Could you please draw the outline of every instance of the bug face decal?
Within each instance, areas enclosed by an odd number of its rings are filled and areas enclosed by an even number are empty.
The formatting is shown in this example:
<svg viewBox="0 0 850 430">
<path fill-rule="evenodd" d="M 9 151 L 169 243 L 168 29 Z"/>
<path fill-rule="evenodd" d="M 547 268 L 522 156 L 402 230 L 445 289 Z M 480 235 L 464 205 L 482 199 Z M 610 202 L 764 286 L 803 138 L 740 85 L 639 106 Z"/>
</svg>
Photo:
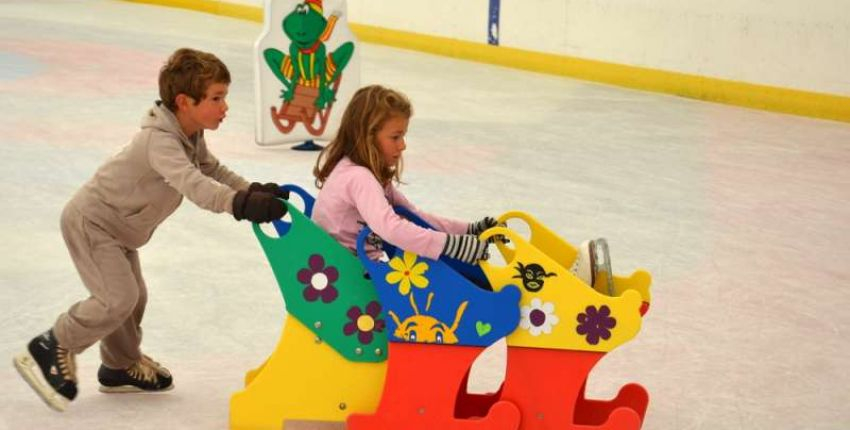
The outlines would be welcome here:
<svg viewBox="0 0 850 430">
<path fill-rule="evenodd" d="M 511 278 L 516 278 L 521 279 L 525 289 L 530 292 L 536 292 L 542 290 L 546 278 L 558 275 L 549 271 L 548 274 L 543 267 L 536 263 L 532 263 L 526 266 L 519 261 L 515 269 L 519 273 Z"/>
</svg>

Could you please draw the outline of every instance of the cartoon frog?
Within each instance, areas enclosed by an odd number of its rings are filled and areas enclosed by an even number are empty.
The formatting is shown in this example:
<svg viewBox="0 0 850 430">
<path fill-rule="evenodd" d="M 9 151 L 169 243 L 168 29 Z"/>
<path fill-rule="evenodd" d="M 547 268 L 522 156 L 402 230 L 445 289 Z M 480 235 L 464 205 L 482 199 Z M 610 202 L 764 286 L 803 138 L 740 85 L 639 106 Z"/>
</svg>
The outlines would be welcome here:
<svg viewBox="0 0 850 430">
<path fill-rule="evenodd" d="M 330 86 L 341 74 L 353 54 L 354 46 L 353 42 L 345 42 L 328 55 L 324 43 L 330 36 L 338 18 L 338 14 L 332 14 L 329 20 L 324 17 L 322 7 L 322 0 L 307 0 L 298 4 L 282 21 L 283 31 L 291 41 L 288 55 L 277 49 L 271 48 L 264 50 L 264 58 L 274 74 L 283 84 L 281 98 L 287 102 L 293 101 L 296 86 L 303 86 L 318 89 L 318 94 L 314 103 L 318 109 L 322 109 L 335 100 L 335 92 Z"/>
</svg>

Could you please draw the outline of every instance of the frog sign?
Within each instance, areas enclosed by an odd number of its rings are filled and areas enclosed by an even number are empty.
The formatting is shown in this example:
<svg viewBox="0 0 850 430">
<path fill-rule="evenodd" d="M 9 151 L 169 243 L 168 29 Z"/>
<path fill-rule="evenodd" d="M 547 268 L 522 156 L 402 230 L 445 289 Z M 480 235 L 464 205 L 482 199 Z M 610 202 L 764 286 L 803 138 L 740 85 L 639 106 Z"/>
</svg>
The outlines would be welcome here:
<svg viewBox="0 0 850 430">
<path fill-rule="evenodd" d="M 343 85 L 343 72 L 350 67 L 355 54 L 355 41 L 344 19 L 344 1 L 326 0 L 330 14 L 326 17 L 322 0 L 293 1 L 289 0 L 266 0 L 266 31 L 256 45 L 257 50 L 258 110 L 257 142 L 262 145 L 316 138 L 327 138 L 324 133 L 330 122 L 333 103 L 340 101 L 345 102 L 359 85 L 359 76 L 355 76 L 351 83 L 348 75 Z M 308 134 L 304 136 L 296 126 L 300 122 Z"/>
</svg>

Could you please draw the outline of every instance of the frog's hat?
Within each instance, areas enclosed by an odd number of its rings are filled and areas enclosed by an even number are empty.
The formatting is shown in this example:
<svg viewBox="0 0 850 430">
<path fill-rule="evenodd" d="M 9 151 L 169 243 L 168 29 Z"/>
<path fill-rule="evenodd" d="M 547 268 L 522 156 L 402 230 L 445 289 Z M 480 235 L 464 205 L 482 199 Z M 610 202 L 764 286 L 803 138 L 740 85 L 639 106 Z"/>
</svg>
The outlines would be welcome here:
<svg viewBox="0 0 850 430">
<path fill-rule="evenodd" d="M 322 0 L 306 0 L 306 4 L 315 11 L 320 14 L 323 14 Z"/>
</svg>

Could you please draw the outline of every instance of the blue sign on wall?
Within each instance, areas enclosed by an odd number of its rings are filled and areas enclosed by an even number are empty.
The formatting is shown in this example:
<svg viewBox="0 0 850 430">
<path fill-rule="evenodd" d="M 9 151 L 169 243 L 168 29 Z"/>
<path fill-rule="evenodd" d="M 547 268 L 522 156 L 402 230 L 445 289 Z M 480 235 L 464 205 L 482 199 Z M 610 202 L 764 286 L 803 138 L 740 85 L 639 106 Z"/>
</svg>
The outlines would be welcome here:
<svg viewBox="0 0 850 430">
<path fill-rule="evenodd" d="M 499 27 L 500 5 L 500 0 L 490 0 L 489 4 L 488 25 L 488 43 L 492 45 L 499 45 Z"/>
</svg>

